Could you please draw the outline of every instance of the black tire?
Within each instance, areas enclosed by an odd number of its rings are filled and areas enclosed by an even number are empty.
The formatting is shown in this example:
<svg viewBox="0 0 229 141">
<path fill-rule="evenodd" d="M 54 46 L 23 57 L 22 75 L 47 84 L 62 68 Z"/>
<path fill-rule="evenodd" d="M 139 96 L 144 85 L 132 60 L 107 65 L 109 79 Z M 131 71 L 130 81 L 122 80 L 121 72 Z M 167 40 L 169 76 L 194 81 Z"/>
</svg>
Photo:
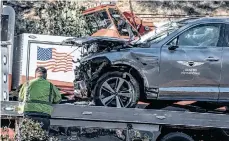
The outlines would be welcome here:
<svg viewBox="0 0 229 141">
<path fill-rule="evenodd" d="M 170 133 L 164 136 L 160 141 L 194 141 L 194 139 L 188 135 L 184 133 L 178 132 L 172 132 L 174 133 Z"/>
<path fill-rule="evenodd" d="M 123 72 L 115 71 L 111 72 L 108 72 L 102 75 L 98 80 L 96 85 L 94 89 L 94 93 L 93 98 L 96 106 L 104 106 L 99 98 L 98 98 L 100 94 L 100 88 L 101 88 L 103 83 L 110 78 L 115 77 L 117 77 L 122 78 L 126 80 L 131 84 L 133 88 L 135 93 L 134 92 L 133 98 L 130 103 L 126 108 L 134 108 L 137 104 L 139 100 L 140 96 L 140 87 L 138 82 L 131 74 Z M 125 75 L 126 74 L 128 75 Z"/>
</svg>

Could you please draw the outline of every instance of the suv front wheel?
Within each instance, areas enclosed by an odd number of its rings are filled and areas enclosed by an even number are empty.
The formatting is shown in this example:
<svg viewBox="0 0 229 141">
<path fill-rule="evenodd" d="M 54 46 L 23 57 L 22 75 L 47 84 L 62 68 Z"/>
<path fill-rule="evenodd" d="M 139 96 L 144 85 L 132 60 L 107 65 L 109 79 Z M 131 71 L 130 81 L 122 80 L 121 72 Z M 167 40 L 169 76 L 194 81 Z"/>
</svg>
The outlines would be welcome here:
<svg viewBox="0 0 229 141">
<path fill-rule="evenodd" d="M 102 75 L 97 82 L 97 85 L 95 86 L 94 101 L 97 106 L 117 107 L 119 108 L 123 107 L 126 108 L 130 108 L 135 107 L 139 99 L 140 95 L 140 90 L 138 81 L 131 75 L 131 74 L 123 72 L 116 71 L 112 72 L 108 72 Z"/>
</svg>

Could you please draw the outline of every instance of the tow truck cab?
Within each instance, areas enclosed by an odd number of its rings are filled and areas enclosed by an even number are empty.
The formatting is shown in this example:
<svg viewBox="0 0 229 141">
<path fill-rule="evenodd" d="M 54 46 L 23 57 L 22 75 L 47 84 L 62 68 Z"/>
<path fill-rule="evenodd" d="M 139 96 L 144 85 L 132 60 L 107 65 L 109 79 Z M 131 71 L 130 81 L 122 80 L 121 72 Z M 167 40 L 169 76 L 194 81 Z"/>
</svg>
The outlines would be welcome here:
<svg viewBox="0 0 229 141">
<path fill-rule="evenodd" d="M 125 39 L 129 39 L 131 35 L 129 34 L 133 34 L 134 37 L 142 36 L 150 31 L 154 30 L 154 26 L 155 27 L 153 23 L 148 23 L 143 21 L 138 17 L 134 14 L 126 11 L 122 13 L 116 5 L 112 4 L 107 4 L 99 6 L 92 8 L 90 8 L 84 11 L 83 14 L 85 17 L 90 28 L 92 35 L 90 36 L 103 36 L 121 38 Z"/>
</svg>

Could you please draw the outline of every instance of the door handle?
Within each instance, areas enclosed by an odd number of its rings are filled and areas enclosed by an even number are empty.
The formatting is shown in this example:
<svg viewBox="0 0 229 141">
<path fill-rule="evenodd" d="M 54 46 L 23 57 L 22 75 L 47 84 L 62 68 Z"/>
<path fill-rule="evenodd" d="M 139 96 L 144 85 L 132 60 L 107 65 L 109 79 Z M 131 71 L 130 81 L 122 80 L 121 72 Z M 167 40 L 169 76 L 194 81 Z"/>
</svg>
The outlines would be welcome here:
<svg viewBox="0 0 229 141">
<path fill-rule="evenodd" d="M 211 57 L 209 57 L 204 60 L 209 61 L 219 61 L 219 59 L 217 58 Z"/>
</svg>

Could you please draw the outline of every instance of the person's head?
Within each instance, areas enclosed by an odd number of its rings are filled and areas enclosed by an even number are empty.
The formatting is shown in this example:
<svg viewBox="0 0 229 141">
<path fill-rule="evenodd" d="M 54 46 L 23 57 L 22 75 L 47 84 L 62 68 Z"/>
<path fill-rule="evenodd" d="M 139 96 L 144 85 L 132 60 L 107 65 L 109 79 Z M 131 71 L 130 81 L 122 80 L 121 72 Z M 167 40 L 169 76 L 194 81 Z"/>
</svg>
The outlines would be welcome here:
<svg viewBox="0 0 229 141">
<path fill-rule="evenodd" d="M 35 71 L 35 77 L 38 78 L 42 78 L 46 79 L 47 77 L 47 69 L 43 67 L 37 67 Z"/>
</svg>

